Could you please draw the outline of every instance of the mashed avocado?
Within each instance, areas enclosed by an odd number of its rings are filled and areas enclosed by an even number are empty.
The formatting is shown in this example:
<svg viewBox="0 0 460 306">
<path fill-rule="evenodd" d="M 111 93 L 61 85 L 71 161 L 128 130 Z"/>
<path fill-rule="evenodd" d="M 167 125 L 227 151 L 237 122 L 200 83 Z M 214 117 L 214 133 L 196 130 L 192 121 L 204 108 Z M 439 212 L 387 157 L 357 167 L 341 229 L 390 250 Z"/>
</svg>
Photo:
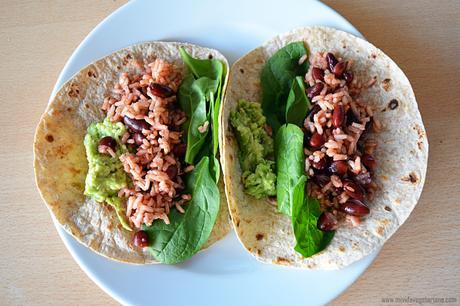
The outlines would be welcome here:
<svg viewBox="0 0 460 306">
<path fill-rule="evenodd" d="M 239 148 L 239 159 L 243 174 L 242 179 L 245 190 L 245 192 L 257 198 L 259 198 L 276 195 L 276 175 L 274 172 L 275 163 L 267 158 L 272 156 L 274 152 L 274 148 L 273 139 L 269 136 L 264 128 L 266 120 L 262 113 L 261 104 L 240 100 L 237 105 L 236 109 L 230 115 L 230 124 L 234 129 Z"/>
<path fill-rule="evenodd" d="M 125 217 L 125 209 L 121 200 L 117 195 L 119 190 L 124 187 L 128 186 L 128 178 L 118 157 L 127 151 L 126 147 L 120 140 L 122 136 L 126 131 L 126 127 L 121 123 L 113 123 L 106 119 L 103 122 L 91 124 L 88 128 L 84 141 L 88 163 L 88 173 L 86 177 L 84 194 L 91 197 L 98 202 L 105 202 L 115 208 L 118 218 L 125 229 L 131 230 L 131 229 Z M 100 139 L 106 136 L 110 136 L 117 141 L 116 158 L 106 154 L 102 154 L 98 152 L 98 147 Z"/>
</svg>

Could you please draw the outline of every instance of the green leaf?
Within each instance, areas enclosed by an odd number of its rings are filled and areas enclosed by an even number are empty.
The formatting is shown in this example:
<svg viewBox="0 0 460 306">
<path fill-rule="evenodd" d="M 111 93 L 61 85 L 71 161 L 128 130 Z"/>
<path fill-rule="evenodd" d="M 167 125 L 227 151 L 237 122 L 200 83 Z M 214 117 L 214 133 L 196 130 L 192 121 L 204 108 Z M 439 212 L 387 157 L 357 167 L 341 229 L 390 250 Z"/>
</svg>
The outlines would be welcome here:
<svg viewBox="0 0 460 306">
<path fill-rule="evenodd" d="M 262 107 L 268 122 L 276 132 L 284 122 L 285 124 L 286 104 L 293 80 L 298 76 L 304 76 L 308 70 L 308 61 L 304 61 L 300 66 L 298 62 L 303 55 L 308 53 L 303 41 L 291 43 L 277 51 L 267 62 L 263 67 L 261 75 L 262 97 Z"/>
<path fill-rule="evenodd" d="M 303 127 L 303 123 L 309 109 L 311 107 L 310 102 L 306 95 L 305 90 L 304 84 L 303 77 L 298 76 L 293 80 L 290 92 L 286 103 L 285 122 L 295 124 L 300 127 Z"/>
<path fill-rule="evenodd" d="M 293 201 L 293 191 L 300 178 L 303 176 L 304 168 L 303 137 L 303 131 L 297 126 L 292 124 L 288 124 L 280 127 L 276 135 L 275 143 L 277 174 L 277 199 L 278 211 L 284 214 L 291 216 L 292 205 Z"/>
<path fill-rule="evenodd" d="M 219 81 L 220 82 L 225 69 L 224 65 L 221 61 L 214 59 L 197 59 L 192 57 L 182 46 L 179 50 L 182 59 L 194 76 L 196 78 L 206 77 L 210 79 Z"/>
<path fill-rule="evenodd" d="M 326 232 L 322 231 L 317 228 L 318 219 L 321 213 L 320 205 L 317 199 L 314 199 L 305 195 L 306 176 L 302 176 L 294 188 L 293 196 L 292 217 L 292 221 L 293 229 L 296 240 L 296 245 L 294 249 L 304 257 L 309 257 L 325 249 L 332 239 L 335 233 L 334 231 Z"/>
<path fill-rule="evenodd" d="M 185 213 L 180 213 L 176 209 L 172 209 L 169 214 L 170 224 L 166 224 L 161 220 L 155 220 L 151 226 L 144 226 L 143 228 L 147 233 L 151 242 L 149 249 L 154 258 L 159 261 L 166 264 L 173 264 L 185 261 L 201 249 L 202 245 L 206 242 L 214 226 L 219 211 L 220 203 L 220 196 L 218 187 L 209 171 L 209 158 L 205 157 L 198 163 L 193 171 L 186 178 L 186 193 L 192 194 L 192 199 L 188 204 L 184 205 Z"/>
<path fill-rule="evenodd" d="M 187 148 L 185 157 L 185 161 L 188 163 L 193 164 L 196 156 L 204 144 L 207 135 L 212 127 L 210 123 L 210 118 L 211 108 L 206 107 L 210 104 L 213 105 L 213 92 L 217 91 L 219 81 L 213 80 L 206 77 L 203 77 L 192 81 L 188 77 L 181 86 L 179 90 L 179 99 L 181 107 L 185 111 L 189 118 L 185 125 L 185 129 L 187 137 Z M 201 133 L 199 129 L 207 120 L 210 126 L 205 132 Z"/>
</svg>

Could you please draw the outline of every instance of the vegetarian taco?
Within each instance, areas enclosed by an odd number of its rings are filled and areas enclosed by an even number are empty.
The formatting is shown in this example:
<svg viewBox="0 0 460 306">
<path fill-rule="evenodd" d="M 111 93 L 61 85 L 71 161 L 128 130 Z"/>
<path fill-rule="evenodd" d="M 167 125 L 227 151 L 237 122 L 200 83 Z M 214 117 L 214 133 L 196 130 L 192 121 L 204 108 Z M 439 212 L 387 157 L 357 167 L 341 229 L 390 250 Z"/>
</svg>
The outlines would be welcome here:
<svg viewBox="0 0 460 306">
<path fill-rule="evenodd" d="M 417 202 L 423 187 L 427 164 L 428 144 L 423 124 L 410 83 L 399 67 L 379 49 L 364 40 L 344 32 L 324 27 L 310 27 L 296 30 L 276 37 L 239 59 L 232 67 L 221 119 L 221 155 L 227 195 L 231 217 L 239 240 L 250 253 L 263 262 L 313 269 L 336 269 L 346 266 L 379 248 L 407 218 Z"/>
<path fill-rule="evenodd" d="M 109 55 L 84 68 L 63 85 L 49 104 L 37 128 L 34 142 L 36 182 L 43 198 L 54 217 L 65 229 L 82 243 L 102 255 L 120 261 L 135 263 L 159 263 L 173 264 L 183 261 L 222 238 L 231 229 L 218 159 L 218 116 L 228 74 L 227 61 L 218 51 L 189 44 L 169 42 L 149 42 L 132 46 Z"/>
</svg>

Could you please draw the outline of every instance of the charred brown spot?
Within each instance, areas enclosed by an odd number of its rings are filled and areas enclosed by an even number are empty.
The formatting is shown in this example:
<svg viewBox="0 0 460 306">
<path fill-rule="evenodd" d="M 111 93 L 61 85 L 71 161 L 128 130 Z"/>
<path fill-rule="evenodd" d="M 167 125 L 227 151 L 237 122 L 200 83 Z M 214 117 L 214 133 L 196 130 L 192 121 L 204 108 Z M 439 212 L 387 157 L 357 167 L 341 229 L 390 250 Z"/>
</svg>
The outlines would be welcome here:
<svg viewBox="0 0 460 306">
<path fill-rule="evenodd" d="M 389 102 L 388 106 L 391 110 L 395 110 L 399 105 L 399 104 L 398 100 L 394 99 L 393 99 Z"/>
<path fill-rule="evenodd" d="M 133 57 L 129 54 L 128 53 L 125 57 L 124 55 L 122 62 L 123 60 L 123 65 L 127 65 L 132 58 Z"/>
<path fill-rule="evenodd" d="M 384 227 L 380 226 L 378 228 L 377 226 L 376 232 L 378 235 L 383 236 L 384 232 Z"/>
<path fill-rule="evenodd" d="M 71 112 L 73 109 L 69 107 L 66 109 L 68 112 Z"/>
<path fill-rule="evenodd" d="M 85 104 L 85 107 L 87 108 L 91 107 L 87 104 Z"/>
<path fill-rule="evenodd" d="M 88 70 L 87 74 L 88 76 L 89 77 L 96 78 L 97 76 L 96 72 L 95 72 L 92 70 Z"/>
<path fill-rule="evenodd" d="M 240 68 L 239 72 L 240 70 L 240 73 L 244 74 L 244 69 Z"/>
<path fill-rule="evenodd" d="M 375 56 L 377 55 L 373 54 L 370 56 L 374 59 L 377 57 Z"/>
<path fill-rule="evenodd" d="M 49 134 L 45 136 L 45 138 L 49 143 L 50 141 L 50 143 L 54 141 L 54 139 L 53 135 Z"/>
<path fill-rule="evenodd" d="M 262 252 L 260 249 L 256 249 L 257 256 L 258 254 L 260 256 Z"/>
<path fill-rule="evenodd" d="M 385 91 L 388 91 L 390 88 L 391 79 L 387 78 L 382 81 L 382 86 Z"/>
<path fill-rule="evenodd" d="M 80 92 L 79 89 L 78 85 L 73 83 L 73 84 L 70 85 L 70 90 L 68 92 L 68 96 L 74 98 L 78 97 Z"/>
<path fill-rule="evenodd" d="M 401 198 L 400 200 L 399 198 L 395 200 L 394 203 L 398 205 L 401 204 Z"/>
<path fill-rule="evenodd" d="M 345 45 L 343 45 L 342 48 L 346 49 L 348 47 Z"/>
<path fill-rule="evenodd" d="M 391 212 L 393 210 L 388 206 L 384 206 L 384 209 L 387 211 Z"/>
<path fill-rule="evenodd" d="M 418 179 L 417 175 L 413 172 L 410 173 L 406 176 L 401 179 L 404 181 L 411 182 L 413 184 L 417 183 Z"/>
<path fill-rule="evenodd" d="M 106 209 L 110 212 L 114 210 L 112 206 L 110 205 L 105 205 Z"/>
<path fill-rule="evenodd" d="M 236 219 L 236 226 L 239 227 L 240 223 L 240 222 L 239 218 L 237 221 Z"/>
<path fill-rule="evenodd" d="M 259 241 L 263 239 L 264 238 L 264 234 L 258 233 L 256 235 L 256 239 Z"/>
<path fill-rule="evenodd" d="M 230 161 L 233 161 L 233 155 L 231 154 L 229 154 L 229 157 Z"/>
<path fill-rule="evenodd" d="M 277 257 L 275 261 L 275 263 L 280 264 L 287 265 L 291 263 L 292 262 L 288 259 L 283 257 Z"/>
<path fill-rule="evenodd" d="M 69 170 L 70 172 L 76 175 L 80 174 L 81 172 L 82 171 L 73 167 L 70 167 Z"/>
<path fill-rule="evenodd" d="M 208 59 L 213 59 L 213 55 L 211 54 L 209 54 L 208 57 Z"/>
<path fill-rule="evenodd" d="M 346 250 L 346 248 L 345 247 L 341 245 L 340 247 L 339 245 L 339 251 L 341 252 L 345 252 Z"/>
</svg>

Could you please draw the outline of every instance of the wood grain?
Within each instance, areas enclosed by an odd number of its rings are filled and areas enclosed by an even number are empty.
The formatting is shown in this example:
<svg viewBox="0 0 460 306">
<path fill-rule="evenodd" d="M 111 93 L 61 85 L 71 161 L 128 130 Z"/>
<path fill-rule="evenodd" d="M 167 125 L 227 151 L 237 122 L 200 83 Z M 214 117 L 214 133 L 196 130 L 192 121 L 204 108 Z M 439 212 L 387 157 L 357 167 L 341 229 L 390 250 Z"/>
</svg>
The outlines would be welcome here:
<svg viewBox="0 0 460 306">
<path fill-rule="evenodd" d="M 373 1 L 369 0 L 339 1 L 324 1 L 344 16 L 358 28 L 367 39 L 382 49 L 399 64 L 411 80 L 427 130 L 430 146 L 428 173 L 422 198 L 410 218 L 386 244 L 377 259 L 358 281 L 332 303 L 333 305 L 350 304 L 357 305 L 382 304 L 382 298 L 413 297 L 455 297 L 460 304 L 460 230 L 458 218 L 460 191 L 460 153 L 460 99 L 453 93 L 460 86 L 460 1 L 414 1 Z M 73 1 L 69 0 L 17 1 L 1 1 L 0 22 L 0 57 L 2 61 L 0 73 L 0 102 L 5 112 L 0 121 L 0 165 L 2 169 L 0 176 L 0 223 L 3 233 L 0 237 L 0 305 L 19 305 L 28 304 L 111 305 L 116 303 L 93 283 L 79 268 L 63 245 L 36 190 L 32 170 L 32 145 L 34 130 L 48 99 L 59 72 L 72 52 L 91 29 L 126 1 Z"/>
</svg>

